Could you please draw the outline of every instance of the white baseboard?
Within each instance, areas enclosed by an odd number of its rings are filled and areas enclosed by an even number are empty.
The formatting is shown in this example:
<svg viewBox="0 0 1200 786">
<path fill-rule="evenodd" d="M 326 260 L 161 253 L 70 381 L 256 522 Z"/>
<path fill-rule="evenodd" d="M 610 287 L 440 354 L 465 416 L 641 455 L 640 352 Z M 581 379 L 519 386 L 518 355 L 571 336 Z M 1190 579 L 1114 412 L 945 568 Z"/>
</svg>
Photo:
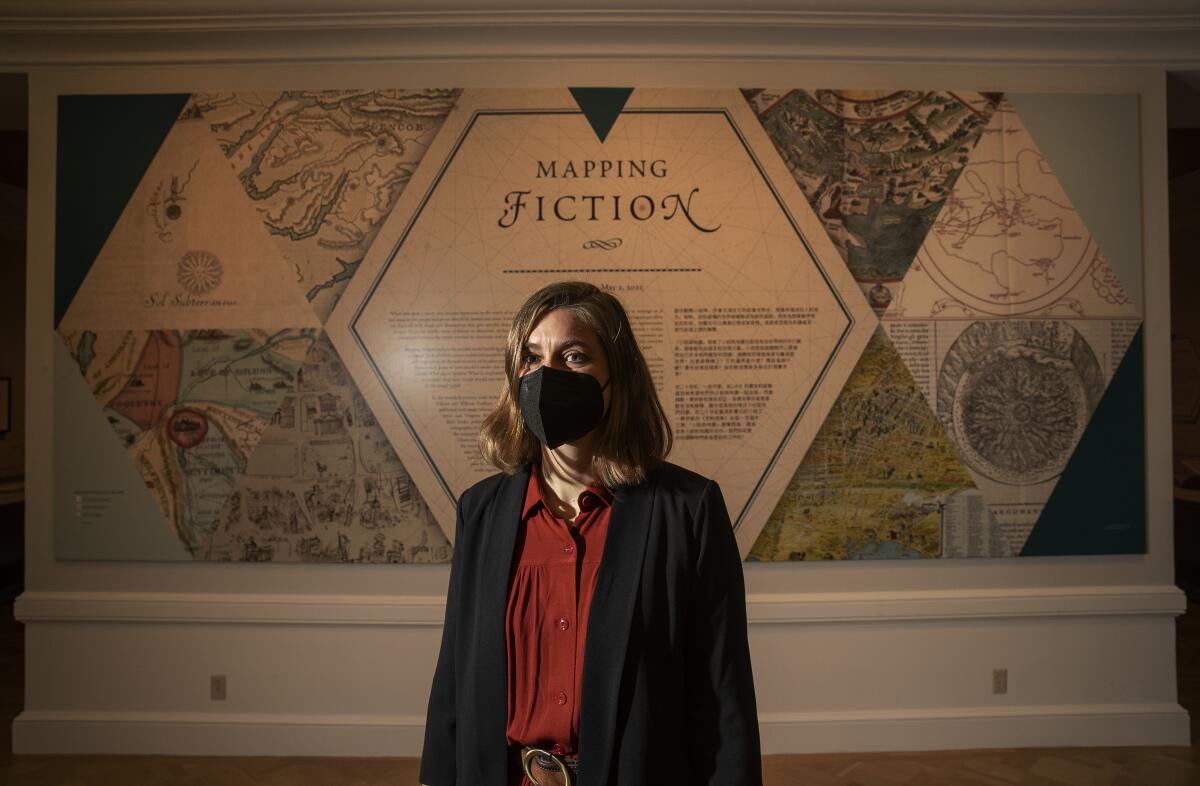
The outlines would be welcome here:
<svg viewBox="0 0 1200 786">
<path fill-rule="evenodd" d="M 1187 745 L 1189 717 L 1175 701 L 1173 617 L 1186 610 L 1184 594 L 1169 585 L 1134 585 L 916 591 L 751 594 L 748 601 L 764 753 L 850 752 L 1014 747 Z M 443 599 L 433 596 L 300 595 L 30 591 L 17 600 L 16 617 L 27 625 L 27 709 L 13 724 L 14 752 L 23 753 L 332 756 L 418 756 L 423 739 L 424 710 L 439 641 Z M 209 701 L 209 677 L 227 674 L 235 692 L 220 710 Z M 994 668 L 1006 668 L 1012 679 L 1006 696 L 990 694 Z M 89 652 L 85 662 L 71 653 Z"/>
<path fill-rule="evenodd" d="M 775 713 L 760 718 L 763 754 L 1095 746 L 1185 746 L 1189 744 L 1189 717 L 1178 704 L 1096 705 L 984 708 L 937 708 L 896 711 Z M 412 716 L 315 716 L 254 714 L 25 711 L 13 723 L 13 747 L 17 754 L 131 754 L 251 756 L 416 757 L 421 751 L 424 718 Z"/>
<path fill-rule="evenodd" d="M 1054 747 L 1188 746 L 1190 742 L 1189 715 L 1178 703 L 1113 705 L 1065 705 L 915 709 L 891 711 L 777 713 L 759 717 L 763 754 L 864 752 Z"/>
<path fill-rule="evenodd" d="M 130 754 L 253 756 L 419 756 L 423 740 L 425 717 L 395 715 L 361 716 L 309 716 L 282 714 L 26 711 L 17 717 L 12 728 L 13 752 L 20 754 Z"/>
</svg>

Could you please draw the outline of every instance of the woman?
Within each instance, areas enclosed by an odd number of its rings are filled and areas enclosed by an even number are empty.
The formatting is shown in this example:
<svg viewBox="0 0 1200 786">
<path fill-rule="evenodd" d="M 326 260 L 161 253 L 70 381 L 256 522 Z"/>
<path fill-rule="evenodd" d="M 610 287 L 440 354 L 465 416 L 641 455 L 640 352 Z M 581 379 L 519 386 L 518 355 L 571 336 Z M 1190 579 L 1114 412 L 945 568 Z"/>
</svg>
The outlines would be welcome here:
<svg viewBox="0 0 1200 786">
<path fill-rule="evenodd" d="M 666 461 L 673 435 L 620 301 L 589 283 L 562 282 L 539 289 L 517 312 L 509 332 L 505 363 L 507 383 L 479 438 L 483 455 L 501 471 L 467 489 L 459 499 L 444 631 L 429 702 L 419 781 L 427 786 L 761 786 L 760 745 L 746 627 L 745 594 L 740 556 L 718 483 Z"/>
</svg>

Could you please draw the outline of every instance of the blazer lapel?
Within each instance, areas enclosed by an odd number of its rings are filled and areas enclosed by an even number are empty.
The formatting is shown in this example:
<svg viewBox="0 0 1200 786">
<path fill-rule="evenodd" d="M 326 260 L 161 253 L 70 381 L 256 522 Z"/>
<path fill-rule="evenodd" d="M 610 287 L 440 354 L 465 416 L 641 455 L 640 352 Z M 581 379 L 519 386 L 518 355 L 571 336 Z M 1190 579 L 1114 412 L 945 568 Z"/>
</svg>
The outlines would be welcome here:
<svg viewBox="0 0 1200 786">
<path fill-rule="evenodd" d="M 476 712 L 472 713 L 474 722 L 478 771 L 481 775 L 480 786 L 507 786 L 507 662 L 505 622 L 509 580 L 522 506 L 532 467 L 526 464 L 513 474 L 504 478 L 495 498 L 495 508 L 482 518 L 483 531 L 480 538 L 481 571 L 479 588 L 476 636 L 471 649 L 478 654 L 478 671 L 472 677 L 476 685 Z"/>
<path fill-rule="evenodd" d="M 606 786 L 609 780 L 616 735 L 617 699 L 625 662 L 631 621 L 638 595 L 656 485 L 654 477 L 636 486 L 617 488 L 614 493 L 603 553 L 589 612 L 584 656 L 579 738 L 579 786 Z"/>
</svg>

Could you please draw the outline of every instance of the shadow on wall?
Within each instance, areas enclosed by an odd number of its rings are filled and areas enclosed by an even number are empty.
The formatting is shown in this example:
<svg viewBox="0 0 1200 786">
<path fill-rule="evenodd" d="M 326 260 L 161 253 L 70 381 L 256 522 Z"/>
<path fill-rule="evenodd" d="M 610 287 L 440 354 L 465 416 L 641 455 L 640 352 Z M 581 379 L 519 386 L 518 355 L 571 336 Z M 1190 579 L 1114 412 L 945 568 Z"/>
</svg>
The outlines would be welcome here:
<svg viewBox="0 0 1200 786">
<path fill-rule="evenodd" d="M 1176 582 L 1187 594 L 1192 603 L 1200 602 L 1200 312 L 1194 307 L 1200 295 L 1200 267 L 1194 263 L 1200 256 L 1200 241 L 1194 229 L 1200 222 L 1200 71 L 1168 77 L 1168 152 L 1170 232 L 1173 431 L 1175 490 L 1175 536 Z"/>
<path fill-rule="evenodd" d="M 9 431 L 0 432 L 0 603 L 19 595 L 23 581 L 23 513 L 25 348 L 25 277 L 27 154 L 27 80 L 24 74 L 0 74 L 0 337 L 0 378 L 7 378 L 9 401 L 0 403 L 9 414 Z"/>
</svg>

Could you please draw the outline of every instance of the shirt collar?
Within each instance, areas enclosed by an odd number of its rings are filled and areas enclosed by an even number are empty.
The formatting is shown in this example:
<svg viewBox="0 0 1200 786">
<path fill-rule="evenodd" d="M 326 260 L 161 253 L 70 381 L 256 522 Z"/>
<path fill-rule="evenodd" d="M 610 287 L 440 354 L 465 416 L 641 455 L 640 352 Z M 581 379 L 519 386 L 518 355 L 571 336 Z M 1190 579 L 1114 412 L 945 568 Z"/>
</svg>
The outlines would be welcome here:
<svg viewBox="0 0 1200 786">
<path fill-rule="evenodd" d="M 534 511 L 539 504 L 544 504 L 540 480 L 540 459 L 536 458 L 531 463 L 529 481 L 526 492 L 522 515 L 522 520 L 528 518 Z M 612 492 L 597 481 L 592 482 L 581 494 L 591 494 L 600 500 L 602 504 L 606 506 L 611 505 L 613 497 Z"/>
</svg>

